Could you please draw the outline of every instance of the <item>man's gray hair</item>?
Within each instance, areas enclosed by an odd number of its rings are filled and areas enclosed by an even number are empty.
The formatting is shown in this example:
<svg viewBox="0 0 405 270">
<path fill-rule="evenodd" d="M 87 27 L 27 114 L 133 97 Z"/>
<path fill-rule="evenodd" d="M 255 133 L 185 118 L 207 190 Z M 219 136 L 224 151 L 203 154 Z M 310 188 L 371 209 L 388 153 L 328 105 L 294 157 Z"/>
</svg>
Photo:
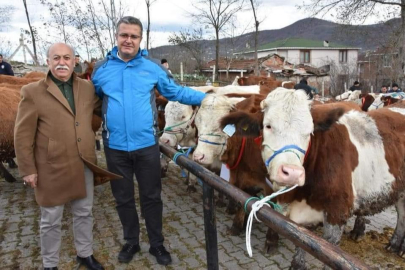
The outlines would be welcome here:
<svg viewBox="0 0 405 270">
<path fill-rule="evenodd" d="M 73 57 L 75 55 L 75 51 L 73 47 L 71 45 L 64 43 L 55 43 L 51 45 L 48 48 L 46 54 L 48 60 L 49 58 L 50 49 L 53 48 L 51 47 L 57 44 L 63 44 L 70 48 L 72 52 Z"/>
<path fill-rule="evenodd" d="M 126 16 L 124 17 L 123 17 L 118 21 L 116 29 L 116 33 L 118 34 L 118 32 L 120 24 L 125 23 L 125 24 L 138 25 L 140 27 L 141 31 L 141 37 L 143 33 L 143 27 L 141 21 L 139 19 L 132 16 Z"/>
</svg>

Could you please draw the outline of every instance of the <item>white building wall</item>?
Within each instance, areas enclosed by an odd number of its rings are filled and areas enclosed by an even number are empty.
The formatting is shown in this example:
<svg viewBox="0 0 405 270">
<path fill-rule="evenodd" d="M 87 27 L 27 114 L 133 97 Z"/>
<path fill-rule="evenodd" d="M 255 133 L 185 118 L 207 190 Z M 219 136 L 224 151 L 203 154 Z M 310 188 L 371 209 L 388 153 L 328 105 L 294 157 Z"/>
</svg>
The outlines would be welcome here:
<svg viewBox="0 0 405 270">
<path fill-rule="evenodd" d="M 333 61 L 336 63 L 340 62 L 339 61 L 339 50 L 311 50 L 311 65 L 318 67 L 325 65 Z"/>
</svg>

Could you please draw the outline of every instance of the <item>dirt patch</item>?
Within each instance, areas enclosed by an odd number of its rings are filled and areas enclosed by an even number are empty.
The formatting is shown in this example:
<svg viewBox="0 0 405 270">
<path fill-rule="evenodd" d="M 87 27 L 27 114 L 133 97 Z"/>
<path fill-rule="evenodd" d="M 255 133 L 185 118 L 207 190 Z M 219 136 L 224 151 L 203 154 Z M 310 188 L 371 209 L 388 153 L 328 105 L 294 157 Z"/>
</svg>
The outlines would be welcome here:
<svg viewBox="0 0 405 270">
<path fill-rule="evenodd" d="M 375 231 L 366 232 L 365 236 L 360 242 L 356 242 L 351 239 L 347 233 L 342 238 L 340 246 L 342 249 L 367 264 L 373 267 L 373 269 L 405 269 L 405 260 L 396 254 L 391 252 L 388 252 L 385 248 L 389 241 L 395 229 L 389 228 L 384 228 L 383 233 L 379 233 Z"/>
</svg>

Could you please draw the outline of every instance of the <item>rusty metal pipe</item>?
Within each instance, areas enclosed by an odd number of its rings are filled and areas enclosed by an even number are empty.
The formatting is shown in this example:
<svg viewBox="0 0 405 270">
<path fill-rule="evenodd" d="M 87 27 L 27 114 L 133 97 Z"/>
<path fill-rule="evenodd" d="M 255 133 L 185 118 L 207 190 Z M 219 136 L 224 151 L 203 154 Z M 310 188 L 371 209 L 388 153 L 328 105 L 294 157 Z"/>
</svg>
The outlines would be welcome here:
<svg viewBox="0 0 405 270">
<path fill-rule="evenodd" d="M 262 207 L 257 213 L 257 217 L 265 224 L 276 232 L 292 241 L 295 245 L 300 247 L 315 257 L 322 262 L 334 269 L 370 269 L 370 267 L 351 255 L 345 252 L 338 247 L 333 245 L 305 228 L 303 228 L 279 213 L 268 207 Z M 235 187 L 210 171 L 191 160 L 183 156 L 177 157 L 177 163 L 185 168 L 218 191 L 223 193 L 232 198 L 242 205 L 250 198 L 250 195 Z M 162 153 L 171 158 L 176 154 L 176 150 L 160 144 L 160 149 Z M 247 208 L 250 210 L 254 201 L 249 201 Z"/>
</svg>

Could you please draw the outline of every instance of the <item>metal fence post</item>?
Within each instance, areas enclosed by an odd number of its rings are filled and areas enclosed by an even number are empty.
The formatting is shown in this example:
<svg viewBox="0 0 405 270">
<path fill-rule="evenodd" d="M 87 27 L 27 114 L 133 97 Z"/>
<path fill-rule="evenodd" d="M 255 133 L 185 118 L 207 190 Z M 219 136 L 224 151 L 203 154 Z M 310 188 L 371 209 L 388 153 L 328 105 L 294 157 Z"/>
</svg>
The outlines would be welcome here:
<svg viewBox="0 0 405 270">
<path fill-rule="evenodd" d="M 214 193 L 214 189 L 207 183 L 203 182 L 203 205 L 204 217 L 205 239 L 206 243 L 207 265 L 207 269 L 211 270 L 215 270 L 219 269 L 218 260 L 218 252 L 217 233 L 215 212 Z"/>
</svg>

